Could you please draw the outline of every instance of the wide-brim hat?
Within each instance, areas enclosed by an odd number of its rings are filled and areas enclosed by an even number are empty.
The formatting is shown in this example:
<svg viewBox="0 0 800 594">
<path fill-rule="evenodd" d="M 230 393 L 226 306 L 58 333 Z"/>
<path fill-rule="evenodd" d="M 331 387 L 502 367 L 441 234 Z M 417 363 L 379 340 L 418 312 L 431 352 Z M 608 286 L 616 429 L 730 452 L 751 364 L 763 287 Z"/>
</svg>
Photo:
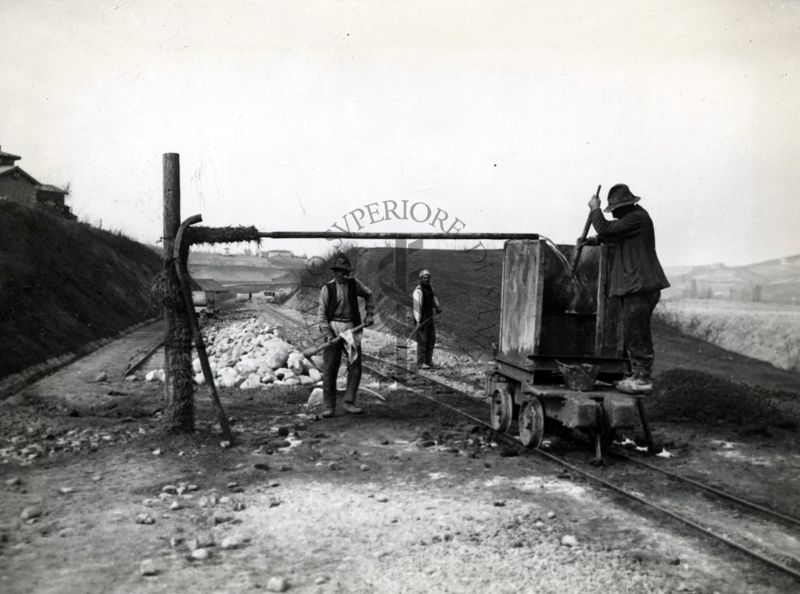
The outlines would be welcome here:
<svg viewBox="0 0 800 594">
<path fill-rule="evenodd" d="M 335 257 L 335 258 L 330 268 L 335 271 L 337 270 L 341 270 L 349 272 L 353 270 L 353 268 L 348 258 L 344 255 L 339 255 Z"/>
<path fill-rule="evenodd" d="M 620 207 L 637 203 L 641 199 L 632 193 L 627 185 L 623 184 L 614 185 L 609 191 L 607 200 L 608 204 L 604 212 L 611 212 Z"/>
<path fill-rule="evenodd" d="M 430 277 L 431 275 L 430 271 L 426 269 L 422 269 L 419 273 L 419 278 L 421 279 L 426 276 Z"/>
</svg>

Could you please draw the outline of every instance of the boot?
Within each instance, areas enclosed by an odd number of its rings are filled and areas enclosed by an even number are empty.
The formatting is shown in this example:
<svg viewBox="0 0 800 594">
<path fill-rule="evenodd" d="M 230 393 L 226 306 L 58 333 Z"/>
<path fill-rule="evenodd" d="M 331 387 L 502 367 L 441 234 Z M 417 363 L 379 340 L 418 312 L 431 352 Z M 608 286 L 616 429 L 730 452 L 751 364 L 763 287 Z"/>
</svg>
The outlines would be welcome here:
<svg viewBox="0 0 800 594">
<path fill-rule="evenodd" d="M 342 401 L 342 408 L 350 414 L 362 414 L 364 410 L 358 407 L 353 403 L 346 401 Z"/>
<path fill-rule="evenodd" d="M 615 388 L 622 393 L 636 395 L 652 393 L 653 387 L 652 380 L 648 377 L 638 374 L 615 383 Z"/>
</svg>

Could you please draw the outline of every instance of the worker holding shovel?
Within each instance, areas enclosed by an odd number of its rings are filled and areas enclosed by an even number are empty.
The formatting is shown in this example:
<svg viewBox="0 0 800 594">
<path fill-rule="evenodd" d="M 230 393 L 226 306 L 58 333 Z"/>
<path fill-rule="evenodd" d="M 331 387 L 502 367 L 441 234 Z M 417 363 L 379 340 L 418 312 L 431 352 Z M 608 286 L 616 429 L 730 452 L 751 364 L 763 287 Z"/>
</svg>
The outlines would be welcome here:
<svg viewBox="0 0 800 594">
<path fill-rule="evenodd" d="M 437 296 L 430 282 L 431 274 L 426 268 L 419 272 L 419 284 L 415 289 L 412 295 L 413 303 L 413 314 L 415 322 L 415 334 L 417 345 L 417 368 L 428 369 L 435 367 L 433 360 L 433 354 L 436 338 L 434 318 L 434 313 L 439 314 L 442 310 Z"/>
<path fill-rule="evenodd" d="M 359 280 L 349 276 L 353 269 L 348 258 L 344 255 L 337 255 L 334 259 L 331 269 L 336 277 L 322 287 L 319 298 L 318 317 L 321 332 L 328 337 L 331 343 L 324 351 L 323 360 L 323 399 L 325 408 L 321 417 L 328 418 L 335 415 L 337 395 L 336 382 L 343 350 L 347 357 L 347 383 L 342 409 L 351 414 L 361 414 L 363 410 L 355 405 L 362 373 L 361 348 L 362 327 L 373 325 L 374 311 L 373 292 Z M 364 298 L 366 314 L 363 325 L 358 303 L 358 297 Z"/>
<path fill-rule="evenodd" d="M 660 298 L 661 290 L 670 286 L 656 254 L 654 225 L 647 211 L 637 204 L 640 198 L 632 193 L 627 185 L 619 184 L 609 189 L 606 212 L 611 212 L 614 220 L 607 220 L 600 209 L 601 202 L 598 195 L 593 195 L 588 203 L 590 210 L 589 219 L 597 232 L 597 236 L 579 240 L 579 245 L 597 245 L 601 243 L 615 243 L 615 248 L 610 276 L 609 296 L 618 298 L 621 304 L 625 345 L 631 364 L 632 376 L 616 382 L 616 390 L 630 394 L 646 394 L 652 392 L 653 387 L 651 373 L 654 357 L 651 329 L 651 316 Z"/>
</svg>

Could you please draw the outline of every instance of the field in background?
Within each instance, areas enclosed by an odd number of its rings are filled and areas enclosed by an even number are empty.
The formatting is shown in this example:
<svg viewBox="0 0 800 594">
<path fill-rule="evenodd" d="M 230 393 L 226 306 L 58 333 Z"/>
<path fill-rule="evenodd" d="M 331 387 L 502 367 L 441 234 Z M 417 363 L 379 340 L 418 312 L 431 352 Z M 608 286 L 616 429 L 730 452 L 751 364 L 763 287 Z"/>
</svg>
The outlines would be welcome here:
<svg viewBox="0 0 800 594">
<path fill-rule="evenodd" d="M 756 303 L 746 303 L 731 301 L 699 299 L 663 301 L 655 312 L 662 320 L 689 335 L 707 341 L 731 351 L 769 362 L 780 368 L 800 372 L 800 308 L 789 305 Z"/>
</svg>

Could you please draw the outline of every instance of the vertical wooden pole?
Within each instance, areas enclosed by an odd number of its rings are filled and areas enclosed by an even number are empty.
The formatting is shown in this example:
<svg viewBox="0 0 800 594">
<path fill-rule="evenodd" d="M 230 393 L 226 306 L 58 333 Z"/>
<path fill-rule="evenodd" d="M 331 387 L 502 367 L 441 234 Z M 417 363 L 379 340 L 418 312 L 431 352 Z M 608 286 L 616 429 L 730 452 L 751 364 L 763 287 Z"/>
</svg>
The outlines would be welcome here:
<svg viewBox="0 0 800 594">
<path fill-rule="evenodd" d="M 167 432 L 178 433 L 194 431 L 194 417 L 191 358 L 191 329 L 185 304 L 181 296 L 179 281 L 174 263 L 174 242 L 180 223 L 180 178 L 179 155 L 175 153 L 165 153 L 163 157 L 163 198 L 164 210 L 163 249 L 163 270 L 165 286 L 164 313 L 166 323 L 165 346 L 165 385 L 164 392 L 165 428 Z"/>
</svg>

